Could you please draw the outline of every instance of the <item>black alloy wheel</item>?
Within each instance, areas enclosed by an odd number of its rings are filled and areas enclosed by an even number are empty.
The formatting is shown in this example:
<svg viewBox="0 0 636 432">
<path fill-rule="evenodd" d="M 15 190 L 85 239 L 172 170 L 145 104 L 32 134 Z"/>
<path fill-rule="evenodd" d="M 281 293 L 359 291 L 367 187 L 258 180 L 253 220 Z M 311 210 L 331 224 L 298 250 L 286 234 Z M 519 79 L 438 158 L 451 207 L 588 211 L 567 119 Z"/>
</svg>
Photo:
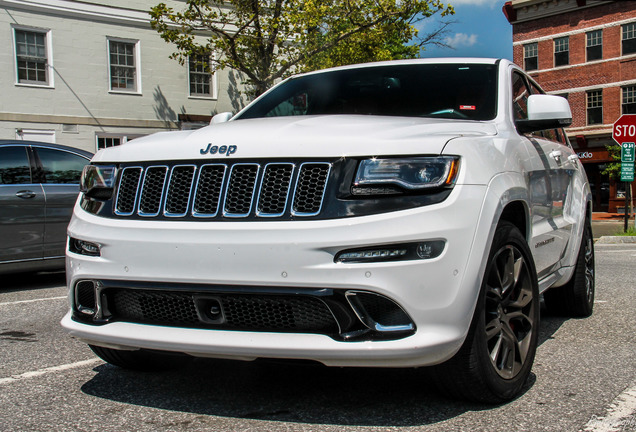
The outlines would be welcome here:
<svg viewBox="0 0 636 432">
<path fill-rule="evenodd" d="M 520 393 L 530 374 L 538 342 L 539 320 L 539 300 L 537 276 L 533 260 L 526 240 L 516 226 L 506 221 L 499 223 L 494 236 L 470 329 L 463 345 L 455 356 L 443 364 L 433 367 L 430 377 L 440 390 L 451 397 L 478 402 L 496 404 L 511 400 Z"/>
</svg>

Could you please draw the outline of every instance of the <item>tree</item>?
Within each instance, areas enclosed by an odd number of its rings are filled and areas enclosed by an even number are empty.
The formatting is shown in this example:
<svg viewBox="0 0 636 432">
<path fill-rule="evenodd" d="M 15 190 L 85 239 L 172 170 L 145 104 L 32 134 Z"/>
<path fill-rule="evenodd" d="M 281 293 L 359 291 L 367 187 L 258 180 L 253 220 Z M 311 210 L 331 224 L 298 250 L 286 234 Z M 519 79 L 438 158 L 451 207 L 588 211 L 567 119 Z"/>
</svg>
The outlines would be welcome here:
<svg viewBox="0 0 636 432">
<path fill-rule="evenodd" d="M 620 180 L 621 164 L 621 147 L 617 145 L 605 145 L 611 158 L 619 162 L 613 163 L 608 163 L 604 169 L 600 174 L 608 175 L 612 179 L 616 180 Z"/>
<path fill-rule="evenodd" d="M 454 13 L 453 7 L 438 0 L 283 0 L 186 0 L 185 10 L 176 11 L 162 2 L 150 9 L 151 25 L 165 41 L 176 45 L 176 51 L 170 56 L 183 64 L 191 56 L 211 55 L 210 71 L 227 68 L 237 70 L 246 77 L 245 84 L 252 87 L 252 96 L 260 95 L 277 81 L 294 73 L 332 66 L 369 61 L 417 57 L 422 46 L 429 44 L 445 45 L 440 39 L 449 23 L 443 23 L 440 28 L 420 38 L 415 24 L 436 14 L 446 16 Z"/>
</svg>

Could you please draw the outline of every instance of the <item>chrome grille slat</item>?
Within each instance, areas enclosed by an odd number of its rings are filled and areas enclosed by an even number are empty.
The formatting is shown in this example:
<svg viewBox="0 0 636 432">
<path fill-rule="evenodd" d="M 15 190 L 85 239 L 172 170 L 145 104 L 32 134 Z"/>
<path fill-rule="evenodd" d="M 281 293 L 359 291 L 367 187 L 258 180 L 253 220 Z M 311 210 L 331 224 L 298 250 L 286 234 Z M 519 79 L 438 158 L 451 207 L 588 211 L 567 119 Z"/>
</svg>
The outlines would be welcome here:
<svg viewBox="0 0 636 432">
<path fill-rule="evenodd" d="M 187 214 L 196 167 L 192 165 L 182 165 L 173 167 L 168 185 L 168 189 L 164 211 L 164 214 L 169 217 L 182 217 Z"/>
<path fill-rule="evenodd" d="M 224 181 L 227 167 L 221 164 L 210 164 L 201 166 L 197 183 L 193 208 L 193 216 L 198 217 L 214 217 L 217 215 Z"/>
<path fill-rule="evenodd" d="M 251 210 L 256 188 L 256 182 L 260 168 L 259 164 L 237 164 L 232 167 L 226 193 L 224 207 L 224 217 L 247 217 Z"/>
<path fill-rule="evenodd" d="M 142 167 L 128 167 L 123 170 L 120 180 L 115 206 L 115 214 L 122 216 L 129 216 L 133 214 L 135 208 L 137 192 L 141 178 L 142 171 Z"/>
<path fill-rule="evenodd" d="M 305 163 L 301 164 L 292 206 L 292 214 L 296 216 L 313 216 L 320 213 L 331 165 L 327 163 Z"/>
<path fill-rule="evenodd" d="M 257 216 L 270 217 L 278 217 L 284 214 L 287 204 L 291 187 L 291 182 L 294 169 L 294 165 L 290 163 L 272 163 L 266 165 L 264 171 L 259 194 L 256 212 Z"/>
<path fill-rule="evenodd" d="M 138 214 L 141 216 L 157 216 L 160 211 L 160 207 L 163 195 L 168 168 L 167 166 L 150 166 L 146 171 L 141 189 L 142 191 L 139 201 L 139 207 Z"/>
<path fill-rule="evenodd" d="M 125 217 L 136 215 L 146 218 L 161 217 L 173 219 L 177 218 L 192 217 L 202 220 L 224 218 L 229 219 L 299 217 L 315 216 L 320 213 L 332 164 L 325 162 L 307 162 L 297 165 L 291 162 L 275 162 L 264 164 L 252 162 L 225 163 L 159 165 L 122 167 L 114 205 L 114 215 Z"/>
</svg>

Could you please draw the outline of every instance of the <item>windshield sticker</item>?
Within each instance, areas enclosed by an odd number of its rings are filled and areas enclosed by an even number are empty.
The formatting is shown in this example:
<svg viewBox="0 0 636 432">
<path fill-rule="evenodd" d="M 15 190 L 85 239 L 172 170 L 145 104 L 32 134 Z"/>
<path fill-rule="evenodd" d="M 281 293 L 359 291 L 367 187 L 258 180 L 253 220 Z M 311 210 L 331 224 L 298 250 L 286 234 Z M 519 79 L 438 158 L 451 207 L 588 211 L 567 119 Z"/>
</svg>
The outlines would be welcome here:
<svg viewBox="0 0 636 432">
<path fill-rule="evenodd" d="M 462 110 L 476 110 L 476 106 L 474 105 L 460 105 L 459 109 Z"/>
</svg>

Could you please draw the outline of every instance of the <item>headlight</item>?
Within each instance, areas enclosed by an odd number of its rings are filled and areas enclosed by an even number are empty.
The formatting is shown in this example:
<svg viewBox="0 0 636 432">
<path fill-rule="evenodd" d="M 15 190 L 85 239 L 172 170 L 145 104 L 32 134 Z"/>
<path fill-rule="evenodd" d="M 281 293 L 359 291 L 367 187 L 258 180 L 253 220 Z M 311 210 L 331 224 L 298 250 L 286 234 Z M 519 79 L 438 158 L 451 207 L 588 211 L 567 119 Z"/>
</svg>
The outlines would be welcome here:
<svg viewBox="0 0 636 432">
<path fill-rule="evenodd" d="M 452 186 L 456 179 L 459 166 L 459 158 L 454 156 L 441 156 L 437 157 L 425 157 L 390 159 L 367 159 L 360 162 L 355 179 L 353 191 L 355 195 L 368 195 L 367 189 L 371 188 L 377 193 L 387 190 L 383 193 L 395 193 L 402 189 L 413 191 Z"/>
<path fill-rule="evenodd" d="M 112 194 L 112 190 L 115 184 L 116 172 L 116 166 L 88 165 L 84 167 L 80 181 L 80 191 L 93 198 L 108 199 Z"/>
</svg>

